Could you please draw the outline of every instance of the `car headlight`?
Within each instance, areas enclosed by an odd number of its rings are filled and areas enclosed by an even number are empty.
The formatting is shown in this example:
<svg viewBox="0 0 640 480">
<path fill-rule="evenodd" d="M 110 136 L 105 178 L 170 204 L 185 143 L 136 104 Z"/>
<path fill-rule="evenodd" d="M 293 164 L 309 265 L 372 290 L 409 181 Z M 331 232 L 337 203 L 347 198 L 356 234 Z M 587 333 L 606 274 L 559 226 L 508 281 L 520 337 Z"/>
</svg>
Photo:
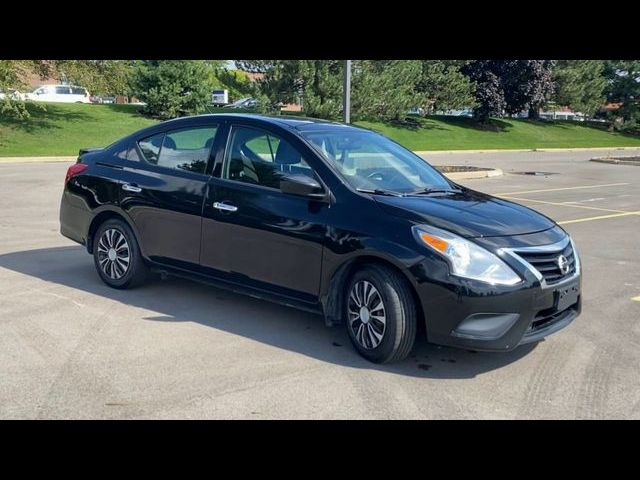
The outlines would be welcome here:
<svg viewBox="0 0 640 480">
<path fill-rule="evenodd" d="M 519 283 L 521 279 L 507 264 L 494 254 L 474 243 L 448 231 L 429 226 L 414 226 L 414 232 L 419 241 L 444 257 L 448 261 L 453 275 L 481 281 L 491 284 L 512 285 Z"/>
</svg>

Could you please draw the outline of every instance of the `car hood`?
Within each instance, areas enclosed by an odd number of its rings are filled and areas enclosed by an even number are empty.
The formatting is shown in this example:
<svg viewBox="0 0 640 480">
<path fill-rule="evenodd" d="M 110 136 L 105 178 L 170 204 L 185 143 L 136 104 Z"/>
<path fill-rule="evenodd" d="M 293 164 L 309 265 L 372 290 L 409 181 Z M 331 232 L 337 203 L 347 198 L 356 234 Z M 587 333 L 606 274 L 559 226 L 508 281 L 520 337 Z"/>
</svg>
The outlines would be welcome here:
<svg viewBox="0 0 640 480">
<path fill-rule="evenodd" d="M 555 223 L 544 215 L 521 205 L 468 189 L 464 189 L 459 192 L 401 197 L 382 196 L 376 195 L 375 200 L 381 208 L 389 213 L 406 218 L 414 222 L 423 223 L 444 229 L 467 238 L 521 235 L 543 231 L 554 227 Z"/>
</svg>

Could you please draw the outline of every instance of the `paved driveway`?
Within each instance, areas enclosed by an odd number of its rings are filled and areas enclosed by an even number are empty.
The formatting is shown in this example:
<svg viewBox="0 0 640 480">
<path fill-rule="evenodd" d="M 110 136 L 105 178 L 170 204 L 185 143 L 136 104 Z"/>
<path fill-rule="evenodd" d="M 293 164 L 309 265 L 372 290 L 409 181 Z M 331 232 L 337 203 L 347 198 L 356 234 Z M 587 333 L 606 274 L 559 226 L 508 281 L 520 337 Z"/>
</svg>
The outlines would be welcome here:
<svg viewBox="0 0 640 480">
<path fill-rule="evenodd" d="M 587 163 L 590 153 L 530 153 L 433 155 L 433 163 L 489 165 L 504 169 L 506 176 L 465 182 L 469 187 L 513 198 L 562 222 L 576 239 L 584 265 L 584 314 L 566 329 L 535 346 L 527 346 L 506 354 L 475 353 L 433 346 L 419 338 L 412 356 L 400 364 L 379 367 L 362 360 L 353 350 L 343 329 L 327 329 L 320 317 L 182 280 L 155 281 L 134 291 L 111 290 L 97 278 L 90 255 L 58 234 L 58 208 L 66 164 L 0 164 L 0 418 L 640 418 L 640 302 L 631 299 L 640 296 L 640 262 L 637 257 L 640 231 L 640 167 Z M 538 170 L 555 173 L 548 176 L 523 176 L 508 172 Z"/>
</svg>

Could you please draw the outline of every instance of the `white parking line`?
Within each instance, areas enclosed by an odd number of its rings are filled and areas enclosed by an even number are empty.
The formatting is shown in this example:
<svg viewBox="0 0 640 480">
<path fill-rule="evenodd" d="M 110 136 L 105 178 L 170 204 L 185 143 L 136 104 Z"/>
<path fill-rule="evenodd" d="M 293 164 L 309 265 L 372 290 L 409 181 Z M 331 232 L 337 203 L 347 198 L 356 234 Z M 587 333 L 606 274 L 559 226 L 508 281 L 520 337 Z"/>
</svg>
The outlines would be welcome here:
<svg viewBox="0 0 640 480">
<path fill-rule="evenodd" d="M 629 185 L 629 183 L 613 183 L 611 184 L 589 185 L 570 187 L 559 188 L 547 189 L 531 190 L 527 191 L 507 192 L 492 194 L 498 196 L 507 195 L 512 195 L 533 193 L 537 193 L 548 192 L 569 190 L 597 188 L 617 186 Z"/>
</svg>

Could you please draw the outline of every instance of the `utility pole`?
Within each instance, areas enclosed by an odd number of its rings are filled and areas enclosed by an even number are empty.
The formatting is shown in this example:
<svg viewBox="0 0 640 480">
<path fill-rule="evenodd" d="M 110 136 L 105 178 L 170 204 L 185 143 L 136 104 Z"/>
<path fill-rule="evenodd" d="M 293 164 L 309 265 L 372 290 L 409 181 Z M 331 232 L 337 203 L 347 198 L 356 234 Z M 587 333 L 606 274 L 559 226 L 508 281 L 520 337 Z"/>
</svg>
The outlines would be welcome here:
<svg viewBox="0 0 640 480">
<path fill-rule="evenodd" d="M 343 86 L 343 119 L 344 123 L 350 123 L 350 98 L 351 76 L 351 60 L 345 60 L 344 63 Z"/>
</svg>

